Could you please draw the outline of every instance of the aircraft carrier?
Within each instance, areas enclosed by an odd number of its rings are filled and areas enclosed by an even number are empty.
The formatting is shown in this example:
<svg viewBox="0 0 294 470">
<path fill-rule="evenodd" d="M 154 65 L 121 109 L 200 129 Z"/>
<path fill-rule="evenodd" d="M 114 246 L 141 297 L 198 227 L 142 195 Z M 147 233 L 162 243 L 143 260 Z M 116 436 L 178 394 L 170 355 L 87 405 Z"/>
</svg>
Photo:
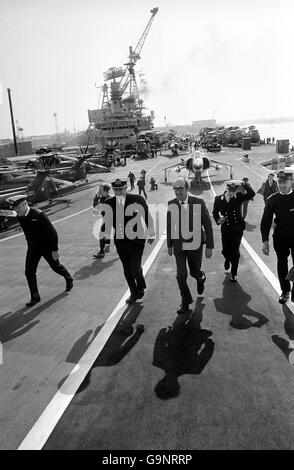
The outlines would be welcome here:
<svg viewBox="0 0 294 470">
<path fill-rule="evenodd" d="M 290 301 L 283 306 L 278 303 L 280 291 L 276 273 L 276 258 L 272 244 L 269 257 L 263 256 L 259 227 L 264 205 L 262 196 L 258 193 L 250 203 L 241 248 L 241 256 L 237 283 L 233 284 L 224 270 L 219 227 L 213 222 L 215 248 L 212 259 L 203 258 L 203 268 L 207 277 L 203 296 L 197 295 L 195 282 L 190 277 L 189 284 L 195 300 L 187 314 L 179 315 L 175 311 L 180 302 L 174 257 L 168 257 L 165 236 L 165 213 L 160 211 L 156 241 L 145 248 L 143 261 L 147 287 L 144 298 L 129 307 L 125 302 L 128 292 L 120 261 L 113 244 L 104 259 L 93 261 L 92 256 L 97 250 L 97 241 L 92 234 L 96 217 L 92 212 L 92 198 L 100 180 L 111 182 L 117 177 L 126 178 L 130 169 L 138 177 L 142 168 L 147 171 L 146 182 L 154 175 L 160 189 L 153 191 L 147 190 L 148 204 L 160 204 L 166 207 L 168 200 L 174 197 L 171 183 L 179 174 L 171 169 L 165 183 L 164 168 L 182 159 L 182 155 L 169 161 L 166 154 L 142 161 L 129 160 L 126 167 L 118 167 L 110 174 L 90 175 L 96 182 L 68 196 L 67 200 L 44 208 L 58 232 L 61 260 L 74 276 L 74 289 L 69 293 L 64 292 L 64 286 L 43 260 L 39 263 L 38 278 L 42 302 L 29 309 L 24 306 L 29 297 L 24 271 L 26 244 L 24 237 L 17 227 L 1 234 L 0 338 L 1 345 L 0 386 L 0 449 L 88 450 L 107 451 L 155 450 L 159 451 L 226 450 L 294 450 L 294 373 L 294 305 Z M 226 164 L 232 164 L 234 178 L 241 179 L 247 175 L 254 190 L 258 190 L 270 170 L 260 164 L 274 156 L 273 146 L 252 147 L 249 164 L 242 161 L 243 151 L 237 148 L 226 148 L 217 155 L 224 162 L 221 169 L 209 168 L 203 175 L 205 185 L 192 185 L 191 193 L 203 197 L 211 214 L 215 194 L 223 193 L 229 174 Z"/>
</svg>

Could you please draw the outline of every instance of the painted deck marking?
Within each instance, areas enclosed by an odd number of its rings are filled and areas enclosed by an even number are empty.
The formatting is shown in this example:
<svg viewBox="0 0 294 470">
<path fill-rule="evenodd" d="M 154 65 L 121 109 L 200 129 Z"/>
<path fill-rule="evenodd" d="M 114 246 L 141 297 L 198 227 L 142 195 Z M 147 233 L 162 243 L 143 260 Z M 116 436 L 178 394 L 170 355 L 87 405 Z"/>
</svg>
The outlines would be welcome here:
<svg viewBox="0 0 294 470">
<path fill-rule="evenodd" d="M 75 366 L 66 380 L 52 399 L 27 435 L 21 443 L 17 450 L 39 450 L 43 447 L 68 406 L 94 363 L 127 307 L 125 301 L 130 294 L 128 289 L 112 312 L 102 328 L 79 361 Z M 145 262 L 143 268 L 144 275 L 146 275 L 162 246 L 166 238 L 165 232 L 159 239 L 159 240 Z"/>
<path fill-rule="evenodd" d="M 85 212 L 93 208 L 92 206 L 91 206 L 87 208 L 71 215 L 65 217 L 56 221 L 52 222 L 53 224 L 54 225 L 58 223 L 71 218 L 75 216 Z M 20 236 L 23 235 L 23 232 L 17 234 L 1 239 L 0 238 L 0 243 Z M 163 161 L 163 158 L 162 158 L 149 170 L 145 173 L 148 174 Z"/>
<path fill-rule="evenodd" d="M 259 256 L 243 236 L 241 242 L 242 245 L 253 260 L 263 274 L 272 286 L 279 296 L 281 292 L 280 284 L 278 279 Z M 212 185 L 208 171 L 206 169 L 208 179 L 210 184 L 213 195 L 216 196 L 216 194 Z M 294 314 L 294 304 L 292 303 L 285 304 L 290 311 Z"/>
</svg>

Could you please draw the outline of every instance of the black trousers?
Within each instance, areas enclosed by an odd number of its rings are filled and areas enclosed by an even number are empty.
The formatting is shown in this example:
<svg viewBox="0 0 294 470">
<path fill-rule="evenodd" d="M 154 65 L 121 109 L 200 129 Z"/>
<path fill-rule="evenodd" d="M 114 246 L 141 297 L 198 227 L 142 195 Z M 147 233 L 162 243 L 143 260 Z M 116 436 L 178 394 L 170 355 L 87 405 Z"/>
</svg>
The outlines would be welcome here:
<svg viewBox="0 0 294 470">
<path fill-rule="evenodd" d="M 273 237 L 273 245 L 276 252 L 277 258 L 277 271 L 281 289 L 284 292 L 289 292 L 291 289 L 290 281 L 285 279 L 288 273 L 288 257 L 291 251 L 292 261 L 294 265 L 294 240 L 280 240 Z"/>
<path fill-rule="evenodd" d="M 189 304 L 193 302 L 193 299 L 189 288 L 187 282 L 188 271 L 187 270 L 187 261 L 189 266 L 190 274 L 194 279 L 199 279 L 202 277 L 202 273 L 201 269 L 203 249 L 203 244 L 196 250 L 183 250 L 178 253 L 175 253 L 176 264 L 177 268 L 177 273 L 176 277 L 180 291 L 181 296 L 183 304 Z"/>
<path fill-rule="evenodd" d="M 238 268 L 240 256 L 240 250 L 239 250 L 243 234 L 243 230 L 234 231 L 229 228 L 223 227 L 221 228 L 222 248 L 223 246 L 222 253 L 224 258 L 231 262 L 231 274 L 236 277 Z"/>
<path fill-rule="evenodd" d="M 105 223 L 103 223 L 100 229 L 99 238 L 99 242 L 100 250 L 103 251 L 104 251 L 105 245 L 109 245 L 110 243 L 110 239 L 104 238 L 105 228 Z"/>
<path fill-rule="evenodd" d="M 245 219 L 247 215 L 249 200 L 247 200 L 242 203 L 242 207 L 241 210 L 243 219 Z"/>
<path fill-rule="evenodd" d="M 146 200 L 147 199 L 147 195 L 144 187 L 140 188 L 139 189 L 139 194 L 140 196 L 142 191 Z"/>
<path fill-rule="evenodd" d="M 27 253 L 25 263 L 25 273 L 32 299 L 35 295 L 39 295 L 37 283 L 37 279 L 36 274 L 38 264 L 42 256 L 47 262 L 53 271 L 62 276 L 67 280 L 72 280 L 73 278 L 64 266 L 58 260 L 54 260 L 52 256 L 52 252 L 36 250 L 29 247 Z"/>
<path fill-rule="evenodd" d="M 142 290 L 146 288 L 145 280 L 143 275 L 143 271 L 141 266 L 143 253 L 145 244 L 143 243 L 134 243 L 122 240 L 115 243 L 116 244 L 117 252 L 122 263 L 124 271 L 124 275 L 129 287 L 131 293 L 134 294 L 139 290 Z"/>
</svg>

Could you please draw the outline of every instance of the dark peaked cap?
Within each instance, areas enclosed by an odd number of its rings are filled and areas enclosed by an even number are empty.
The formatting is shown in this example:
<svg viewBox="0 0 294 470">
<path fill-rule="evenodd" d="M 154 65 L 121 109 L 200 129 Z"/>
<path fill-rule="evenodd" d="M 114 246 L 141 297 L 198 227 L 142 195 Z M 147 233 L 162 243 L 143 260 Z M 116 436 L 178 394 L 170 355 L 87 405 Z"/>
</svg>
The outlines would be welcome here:
<svg viewBox="0 0 294 470">
<path fill-rule="evenodd" d="M 127 181 L 118 179 L 115 180 L 115 181 L 111 183 L 112 188 L 122 188 L 126 186 L 127 185 Z"/>
<path fill-rule="evenodd" d="M 277 178 L 281 181 L 292 180 L 293 178 L 293 172 L 291 171 L 286 171 L 282 170 L 277 173 Z"/>
<path fill-rule="evenodd" d="M 15 207 L 20 203 L 26 200 L 27 200 L 27 195 L 18 195 L 14 196 L 11 196 L 11 197 L 7 199 L 7 201 L 10 205 L 11 207 Z"/>
<path fill-rule="evenodd" d="M 236 188 L 242 184 L 242 182 L 238 180 L 229 180 L 224 183 L 231 188 Z"/>
</svg>

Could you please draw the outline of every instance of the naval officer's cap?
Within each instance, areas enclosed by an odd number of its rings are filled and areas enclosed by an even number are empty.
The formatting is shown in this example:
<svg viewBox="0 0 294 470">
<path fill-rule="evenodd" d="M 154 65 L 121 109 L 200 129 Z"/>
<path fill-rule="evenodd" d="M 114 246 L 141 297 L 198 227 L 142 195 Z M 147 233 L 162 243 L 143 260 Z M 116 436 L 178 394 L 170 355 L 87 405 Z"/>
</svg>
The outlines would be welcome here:
<svg viewBox="0 0 294 470">
<path fill-rule="evenodd" d="M 280 170 L 277 174 L 278 181 L 282 181 L 293 180 L 293 171 L 289 170 Z"/>
<path fill-rule="evenodd" d="M 120 188 L 125 188 L 123 187 L 127 186 L 127 181 L 125 180 L 120 180 L 118 177 L 116 180 L 111 183 L 111 185 L 113 189 Z"/>
<path fill-rule="evenodd" d="M 6 200 L 10 204 L 11 208 L 15 208 L 17 205 L 26 200 L 27 200 L 27 195 L 14 195 L 16 196 L 12 196 Z"/>
<path fill-rule="evenodd" d="M 225 182 L 226 186 L 230 188 L 228 189 L 234 190 L 242 184 L 242 181 L 236 180 L 229 180 Z"/>
</svg>

